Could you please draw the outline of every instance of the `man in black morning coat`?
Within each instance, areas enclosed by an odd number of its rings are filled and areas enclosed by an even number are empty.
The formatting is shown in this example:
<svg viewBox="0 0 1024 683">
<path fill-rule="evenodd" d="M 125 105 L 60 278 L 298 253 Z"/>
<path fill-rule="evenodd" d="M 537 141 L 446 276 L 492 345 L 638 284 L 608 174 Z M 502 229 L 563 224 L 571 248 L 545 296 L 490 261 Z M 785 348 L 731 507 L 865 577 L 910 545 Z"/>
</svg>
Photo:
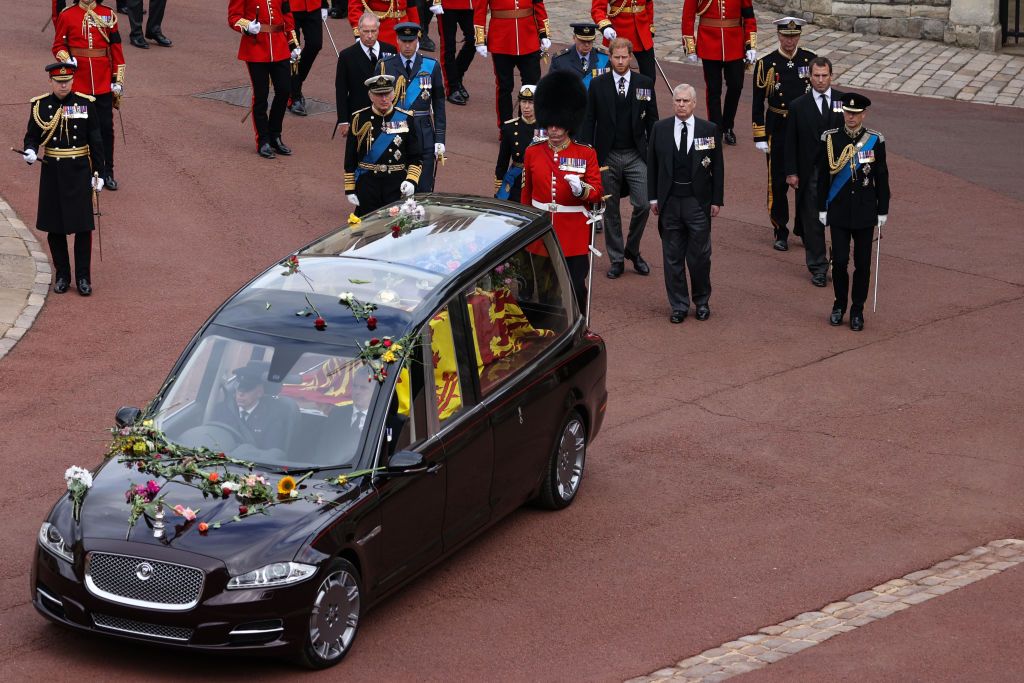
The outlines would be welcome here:
<svg viewBox="0 0 1024 683">
<path fill-rule="evenodd" d="M 343 136 L 348 134 L 352 113 L 370 106 L 370 100 L 365 82 L 373 73 L 379 73 L 382 60 L 398 53 L 396 46 L 378 41 L 380 21 L 371 11 L 362 15 L 358 23 L 359 38 L 353 45 L 339 52 L 335 81 L 336 91 L 337 123 Z"/>
<path fill-rule="evenodd" d="M 717 216 L 723 203 L 724 191 L 724 162 L 722 154 L 722 133 L 716 124 L 695 117 L 696 95 L 694 88 L 687 84 L 679 84 L 672 90 L 675 116 L 658 121 L 653 128 L 648 153 L 648 193 L 653 212 L 659 217 L 659 232 L 662 238 L 666 288 L 671 309 L 670 322 L 681 324 L 689 312 L 691 293 L 687 288 L 686 271 L 689 267 L 693 298 L 697 320 L 707 320 L 710 315 L 709 300 L 710 296 L 711 218 Z"/>
</svg>

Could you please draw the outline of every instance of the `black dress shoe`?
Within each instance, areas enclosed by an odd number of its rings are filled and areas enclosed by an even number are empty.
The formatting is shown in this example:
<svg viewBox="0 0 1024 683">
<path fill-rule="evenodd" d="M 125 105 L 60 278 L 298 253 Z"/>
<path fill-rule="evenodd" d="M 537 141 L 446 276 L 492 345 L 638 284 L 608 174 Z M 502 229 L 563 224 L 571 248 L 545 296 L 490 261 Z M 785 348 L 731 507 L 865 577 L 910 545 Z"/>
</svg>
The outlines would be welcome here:
<svg viewBox="0 0 1024 683">
<path fill-rule="evenodd" d="M 292 155 L 292 150 L 284 144 L 280 136 L 277 136 L 271 140 L 270 144 L 273 149 L 279 154 L 286 156 Z"/>
<path fill-rule="evenodd" d="M 331 7 L 328 12 L 328 16 L 334 19 L 339 19 L 343 17 L 343 15 L 340 9 L 336 7 Z"/>
<path fill-rule="evenodd" d="M 624 272 L 624 268 L 623 263 L 619 262 L 613 262 L 610 267 L 606 274 L 609 279 L 616 279 L 620 277 Z"/>
<path fill-rule="evenodd" d="M 425 35 L 420 39 L 420 49 L 424 51 L 433 52 L 437 50 L 436 45 L 432 39 Z"/>
<path fill-rule="evenodd" d="M 467 101 L 459 90 L 453 90 L 450 95 L 447 96 L 446 100 L 451 103 L 457 105 L 462 106 L 467 104 Z"/>
<path fill-rule="evenodd" d="M 737 139 L 733 129 L 727 129 L 723 135 L 723 139 L 726 144 L 733 145 L 737 145 Z"/>
<path fill-rule="evenodd" d="M 465 89 L 464 85 L 460 85 L 459 90 L 459 91 L 464 99 L 468 101 L 470 97 L 470 95 L 466 88 Z"/>
<path fill-rule="evenodd" d="M 710 311 L 709 306 L 705 304 L 706 305 L 699 305 L 696 310 L 696 319 L 699 321 L 703 321 L 707 320 L 710 316 Z"/>
<path fill-rule="evenodd" d="M 852 331 L 858 332 L 864 330 L 864 319 L 862 313 L 857 313 L 851 312 L 850 321 L 850 327 Z"/>
<path fill-rule="evenodd" d="M 118 182 L 114 179 L 112 172 L 105 175 L 104 180 L 104 189 L 111 191 L 117 191 L 118 187 Z"/>
<path fill-rule="evenodd" d="M 151 34 L 146 34 L 145 38 L 155 41 L 159 45 L 163 47 L 171 47 L 173 44 L 171 40 L 161 33 L 155 33 Z"/>
<path fill-rule="evenodd" d="M 145 39 L 140 37 L 131 37 L 130 40 L 131 45 L 143 49 L 149 49 L 149 45 Z"/>
<path fill-rule="evenodd" d="M 811 280 L 813 285 L 817 287 L 826 287 L 827 283 L 827 273 L 813 273 Z"/>
<path fill-rule="evenodd" d="M 773 249 L 780 251 L 788 251 L 788 241 L 779 239 L 774 241 L 773 245 Z"/>
<path fill-rule="evenodd" d="M 650 275 L 650 268 L 648 263 L 639 254 L 631 258 L 635 271 L 639 274 L 645 276 Z"/>
<path fill-rule="evenodd" d="M 69 278 L 62 276 L 58 276 L 55 281 L 53 288 L 53 292 L 60 294 L 65 293 L 69 288 Z"/>
<path fill-rule="evenodd" d="M 305 105 L 305 98 L 301 96 L 293 98 L 287 109 L 292 113 L 299 116 L 307 116 L 308 114 Z"/>
<path fill-rule="evenodd" d="M 829 319 L 829 323 L 833 326 L 837 326 L 841 324 L 845 313 L 844 309 L 838 307 L 834 307 L 831 312 Z"/>
<path fill-rule="evenodd" d="M 79 278 L 77 281 L 77 288 L 79 293 L 83 296 L 87 296 L 91 295 L 92 291 L 91 284 L 87 278 Z"/>
<path fill-rule="evenodd" d="M 683 322 L 687 316 L 687 312 L 680 312 L 676 311 L 671 314 L 670 318 L 670 322 L 674 324 L 678 324 Z"/>
<path fill-rule="evenodd" d="M 276 157 L 274 152 L 269 143 L 261 143 L 258 148 L 258 154 L 262 157 L 272 159 Z"/>
</svg>

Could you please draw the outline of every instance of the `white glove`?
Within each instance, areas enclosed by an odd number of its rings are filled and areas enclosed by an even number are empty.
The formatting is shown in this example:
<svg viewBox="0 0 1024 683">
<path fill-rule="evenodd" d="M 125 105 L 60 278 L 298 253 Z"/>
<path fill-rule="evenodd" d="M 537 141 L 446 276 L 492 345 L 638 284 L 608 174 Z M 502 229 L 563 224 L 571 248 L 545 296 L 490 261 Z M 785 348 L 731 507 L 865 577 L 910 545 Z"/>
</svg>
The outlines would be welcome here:
<svg viewBox="0 0 1024 683">
<path fill-rule="evenodd" d="M 97 192 L 102 192 L 104 185 L 104 180 L 98 176 L 92 177 L 91 185 L 93 189 Z"/>
<path fill-rule="evenodd" d="M 696 64 L 698 60 L 698 56 L 695 53 L 693 54 L 686 55 L 689 62 Z"/>
<path fill-rule="evenodd" d="M 347 194 L 346 197 L 347 201 L 352 205 L 358 207 L 360 203 L 357 195 L 353 193 L 354 194 Z"/>
<path fill-rule="evenodd" d="M 574 196 L 579 197 L 583 192 L 582 182 L 580 176 L 576 174 L 566 174 L 564 177 L 571 189 Z"/>
<path fill-rule="evenodd" d="M 546 52 L 551 48 L 552 42 L 547 38 L 541 38 L 540 42 L 542 50 Z"/>
<path fill-rule="evenodd" d="M 321 8 L 321 14 L 322 20 L 326 20 L 329 15 L 329 10 L 325 8 Z"/>
<path fill-rule="evenodd" d="M 488 57 L 488 51 L 486 45 L 476 45 L 476 51 L 481 57 L 486 58 Z"/>
<path fill-rule="evenodd" d="M 259 22 L 254 20 L 250 23 L 246 29 L 246 32 L 251 35 L 256 35 L 260 32 L 261 26 Z"/>
<path fill-rule="evenodd" d="M 444 13 L 444 10 L 441 4 L 433 4 L 429 7 L 429 11 L 436 15 L 440 15 Z"/>
<path fill-rule="evenodd" d="M 77 58 L 72 56 L 67 61 L 66 59 L 66 63 L 69 63 L 76 67 L 78 66 Z"/>
<path fill-rule="evenodd" d="M 436 157 L 442 156 L 445 152 L 446 148 L 444 143 L 435 143 L 434 148 L 434 153 Z"/>
<path fill-rule="evenodd" d="M 887 214 L 885 215 L 878 215 L 877 217 L 878 223 L 878 227 L 880 228 L 884 227 L 887 221 Z"/>
<path fill-rule="evenodd" d="M 603 30 L 603 34 L 606 39 L 610 41 L 617 39 L 617 34 L 613 27 L 608 26 Z"/>
<path fill-rule="evenodd" d="M 23 158 L 27 164 L 31 165 L 38 159 L 37 154 L 35 150 L 31 149 L 27 149 L 23 154 Z"/>
<path fill-rule="evenodd" d="M 756 50 L 750 49 L 745 52 L 746 61 L 752 64 L 756 62 L 757 56 Z"/>
<path fill-rule="evenodd" d="M 769 151 L 768 142 L 760 141 L 755 143 L 755 148 L 760 151 L 767 154 Z"/>
<path fill-rule="evenodd" d="M 823 224 L 823 225 L 827 225 L 828 221 L 827 212 L 819 212 L 818 217 L 819 222 Z"/>
<path fill-rule="evenodd" d="M 409 181 L 403 181 L 400 186 L 400 190 L 401 194 L 405 197 L 409 197 L 413 195 L 415 191 L 414 185 Z"/>
<path fill-rule="evenodd" d="M 301 54 L 301 48 L 297 47 L 291 51 L 291 62 L 296 62 L 300 60 Z"/>
<path fill-rule="evenodd" d="M 111 91 L 117 96 L 121 95 L 123 88 L 123 84 L 115 82 L 111 84 Z"/>
</svg>

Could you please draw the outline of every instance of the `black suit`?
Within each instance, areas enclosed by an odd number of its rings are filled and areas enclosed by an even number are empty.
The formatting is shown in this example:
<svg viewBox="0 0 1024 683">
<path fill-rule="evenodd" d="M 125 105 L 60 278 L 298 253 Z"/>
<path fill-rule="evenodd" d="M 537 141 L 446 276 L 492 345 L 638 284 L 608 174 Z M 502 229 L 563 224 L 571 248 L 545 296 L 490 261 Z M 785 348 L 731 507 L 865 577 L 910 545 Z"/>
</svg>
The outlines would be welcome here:
<svg viewBox="0 0 1024 683">
<path fill-rule="evenodd" d="M 803 231 L 806 265 L 812 274 L 823 274 L 828 272 L 828 260 L 824 235 L 824 227 L 818 220 L 817 189 L 817 162 L 822 133 L 826 130 L 843 126 L 841 99 L 843 94 L 833 89 L 830 94 L 831 101 L 828 106 L 827 114 L 823 117 L 817 104 L 819 95 L 813 90 L 794 99 L 790 104 L 786 127 L 783 163 L 785 176 L 796 175 L 800 181 L 796 194 L 797 212 Z"/>
<path fill-rule="evenodd" d="M 711 293 L 710 276 L 711 241 L 710 234 L 711 206 L 722 206 L 724 195 L 724 165 L 721 130 L 716 124 L 693 117 L 692 146 L 687 150 L 686 138 L 681 136 L 681 149 L 676 149 L 675 136 L 677 118 L 673 116 L 657 122 L 653 127 L 648 154 L 648 195 L 656 198 L 659 209 L 659 232 L 662 238 L 666 288 L 672 313 L 685 315 L 689 311 L 690 297 L 686 281 L 686 267 L 690 270 L 694 303 L 698 306 L 707 304 Z M 677 170 L 684 175 L 677 178 Z"/>
<path fill-rule="evenodd" d="M 594 78 L 588 91 L 586 115 L 579 140 L 594 147 L 602 170 L 602 188 L 608 196 L 605 217 L 605 241 L 610 261 L 622 265 L 624 258 L 637 258 L 640 253 L 640 244 L 650 210 L 647 192 L 646 162 L 649 136 L 658 116 L 653 80 L 639 73 L 630 73 L 625 98 L 618 94 L 619 75 L 611 71 Z M 623 243 L 620 206 L 623 179 L 628 184 L 630 200 L 633 207 L 627 240 Z"/>
<path fill-rule="evenodd" d="M 369 95 L 364 83 L 371 75 L 379 72 L 382 59 L 397 54 L 395 46 L 378 41 L 375 48 L 379 51 L 377 65 L 372 64 L 359 40 L 339 53 L 335 80 L 337 116 L 338 123 L 350 123 L 351 116 L 355 111 L 371 106 Z"/>
<path fill-rule="evenodd" d="M 287 450 L 289 440 L 298 417 L 297 404 L 290 398 L 265 395 L 259 401 L 247 418 L 243 416 L 242 411 L 236 407 L 227 409 L 229 415 L 233 413 L 234 419 L 224 420 L 229 424 L 236 425 L 246 441 L 263 450 L 275 448 Z"/>
</svg>

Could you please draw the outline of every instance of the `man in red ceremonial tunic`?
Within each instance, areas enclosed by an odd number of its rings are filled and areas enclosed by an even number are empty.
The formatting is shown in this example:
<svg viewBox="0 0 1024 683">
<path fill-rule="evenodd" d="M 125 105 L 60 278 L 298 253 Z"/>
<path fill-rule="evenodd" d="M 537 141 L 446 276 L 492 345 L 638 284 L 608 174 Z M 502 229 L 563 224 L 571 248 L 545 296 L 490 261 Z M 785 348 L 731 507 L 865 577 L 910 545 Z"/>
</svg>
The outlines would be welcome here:
<svg viewBox="0 0 1024 683">
<path fill-rule="evenodd" d="M 348 0 L 348 17 L 355 37 L 359 37 L 358 20 L 364 13 L 371 12 L 377 16 L 380 21 L 380 26 L 378 39 L 382 42 L 393 45 L 397 44 L 397 37 L 395 31 L 395 24 L 408 21 L 419 23 L 419 15 L 415 1 L 403 0 Z"/>
<path fill-rule="evenodd" d="M 593 0 L 591 12 L 592 19 L 603 33 L 605 47 L 618 36 L 631 41 L 639 72 L 653 81 L 657 80 L 653 37 L 654 33 L 654 15 L 653 0 Z"/>
<path fill-rule="evenodd" d="M 735 145 L 737 140 L 734 131 L 735 116 L 742 91 L 744 78 L 744 63 L 756 63 L 756 22 L 751 0 L 684 0 L 682 16 L 682 32 L 685 50 L 690 61 L 696 62 L 698 57 L 703 61 L 708 118 L 722 130 L 724 143 Z M 721 99 L 723 75 L 727 88 L 723 107 Z M 699 17 L 699 29 L 694 25 Z"/>
<path fill-rule="evenodd" d="M 290 11 L 286 11 L 288 0 L 230 0 L 228 7 L 228 25 L 242 35 L 237 59 L 246 61 L 252 84 L 252 116 L 258 154 L 265 158 L 274 158 L 276 153 L 287 156 L 293 152 L 281 140 L 283 121 L 291 89 L 290 61 L 299 61 L 301 51 L 294 29 L 294 21 Z M 268 112 L 270 82 L 274 86 L 274 97 Z"/>
<path fill-rule="evenodd" d="M 521 203 L 551 212 L 551 219 L 568 267 L 575 295 L 581 312 L 586 312 L 589 261 L 588 257 L 592 233 L 588 208 L 602 197 L 601 176 L 596 152 L 592 147 L 572 141 L 572 136 L 582 125 L 587 99 L 586 90 L 581 80 L 571 72 L 555 71 L 542 78 L 536 89 L 536 112 L 538 124 L 547 128 L 548 140 L 531 145 L 526 151 L 523 163 Z"/>
<path fill-rule="evenodd" d="M 469 94 L 463 83 L 463 78 L 476 55 L 475 41 L 473 0 L 433 0 L 429 10 L 437 15 L 441 50 L 441 64 L 447 97 L 447 101 L 460 106 L 468 104 Z M 456 55 L 456 29 L 462 32 L 462 44 Z"/>
<path fill-rule="evenodd" d="M 77 65 L 72 87 L 74 92 L 94 96 L 104 149 L 105 161 L 104 179 L 107 190 L 116 190 L 118 185 L 113 176 L 113 152 L 114 142 L 113 109 L 119 107 L 125 72 L 125 65 L 116 14 L 113 10 L 101 4 L 101 0 L 81 0 L 60 12 L 55 18 L 55 34 L 52 51 L 57 60 Z"/>
<path fill-rule="evenodd" d="M 543 0 L 474 0 L 474 23 L 476 50 L 482 57 L 492 56 L 496 83 L 497 124 L 500 130 L 502 123 L 512 118 L 513 111 L 512 92 L 515 84 L 513 71 L 518 68 L 521 84 L 536 84 L 540 79 L 540 65 L 541 51 L 547 52 L 551 46 L 548 18 Z M 490 14 L 490 21 L 488 25 L 488 10 Z"/>
</svg>

